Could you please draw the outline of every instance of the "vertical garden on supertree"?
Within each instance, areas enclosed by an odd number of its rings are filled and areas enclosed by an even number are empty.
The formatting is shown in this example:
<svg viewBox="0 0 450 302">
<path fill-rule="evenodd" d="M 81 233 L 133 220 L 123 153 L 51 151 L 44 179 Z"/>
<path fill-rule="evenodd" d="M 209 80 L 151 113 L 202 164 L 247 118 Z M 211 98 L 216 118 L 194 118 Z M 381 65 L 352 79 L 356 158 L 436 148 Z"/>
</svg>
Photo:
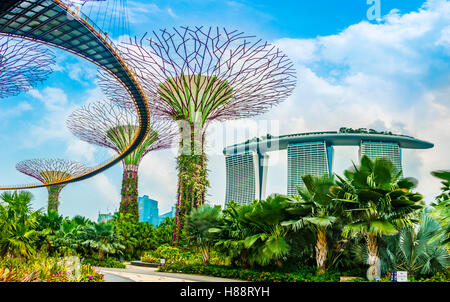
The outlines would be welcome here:
<svg viewBox="0 0 450 302">
<path fill-rule="evenodd" d="M 47 79 L 55 62 L 53 53 L 48 49 L 37 44 L 37 43 L 7 36 L 0 35 L 0 98 L 4 98 L 17 95 L 21 92 L 36 87 L 37 84 Z"/>
<path fill-rule="evenodd" d="M 17 170 L 40 181 L 42 184 L 50 184 L 47 186 L 48 192 L 48 211 L 52 210 L 58 212 L 58 208 L 60 203 L 59 196 L 61 191 L 67 184 L 49 185 L 55 182 L 59 182 L 87 173 L 90 169 L 81 163 L 62 159 L 33 159 L 19 162 L 16 166 Z"/>
<path fill-rule="evenodd" d="M 296 77 L 292 62 L 275 46 L 238 31 L 229 31 L 225 29 L 196 27 L 180 27 L 169 31 L 164 29 L 154 33 L 151 38 L 142 37 L 139 41 L 135 39 L 119 46 L 128 63 L 132 66 L 150 102 L 150 106 L 155 114 L 178 122 L 181 139 L 177 160 L 178 176 L 177 209 L 173 243 L 177 244 L 187 216 L 193 208 L 203 204 L 208 184 L 205 151 L 205 131 L 210 122 L 250 117 L 267 112 L 273 106 L 281 102 L 291 94 L 296 84 Z M 131 105 L 126 96 L 114 80 L 103 77 L 102 88 L 113 100 L 125 106 Z"/>
<path fill-rule="evenodd" d="M 113 102 L 105 100 L 91 103 L 77 109 L 68 117 L 67 124 L 72 133 L 80 139 L 86 142 L 111 149 L 121 155 L 134 140 L 139 130 L 139 126 L 138 117 L 135 110 L 128 108 L 119 107 Z M 123 166 L 123 173 L 121 195 L 121 200 L 119 212 L 123 214 L 131 214 L 137 222 L 139 220 L 138 203 L 138 170 L 143 157 L 151 151 L 153 151 L 171 147 L 173 137 L 176 133 L 174 128 L 171 122 L 162 119 L 152 118 L 150 124 L 150 129 L 142 143 L 129 155 L 122 160 Z"/>
</svg>

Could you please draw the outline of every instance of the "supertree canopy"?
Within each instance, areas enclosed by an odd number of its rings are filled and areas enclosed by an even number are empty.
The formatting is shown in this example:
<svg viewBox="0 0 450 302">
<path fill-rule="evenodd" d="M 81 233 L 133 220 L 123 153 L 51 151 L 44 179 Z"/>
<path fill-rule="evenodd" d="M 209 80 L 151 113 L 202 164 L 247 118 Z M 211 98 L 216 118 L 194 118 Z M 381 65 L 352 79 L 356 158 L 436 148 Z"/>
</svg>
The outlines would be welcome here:
<svg viewBox="0 0 450 302">
<path fill-rule="evenodd" d="M 39 83 L 47 79 L 49 75 L 52 71 L 52 67 L 55 63 L 53 54 L 50 50 L 38 45 L 37 43 L 7 36 L 0 36 L 0 98 L 4 98 L 17 95 L 22 91 L 28 90 L 34 87 Z"/>
<path fill-rule="evenodd" d="M 179 122 L 181 135 L 180 152 L 178 159 L 178 196 L 176 228 L 174 235 L 174 242 L 178 242 L 183 223 L 192 208 L 204 203 L 207 184 L 206 156 L 203 151 L 205 130 L 210 121 L 236 119 L 254 116 L 266 112 L 273 106 L 281 102 L 291 94 L 296 84 L 296 77 L 292 62 L 275 46 L 240 32 L 216 28 L 190 27 L 180 27 L 169 31 L 164 29 L 153 33 L 153 37 L 132 40 L 119 46 L 124 56 L 133 68 L 149 100 L 152 111 L 156 114 Z M 101 73 L 99 86 L 115 101 L 126 107 L 131 105 L 125 94 L 113 79 Z"/>
<path fill-rule="evenodd" d="M 38 180 L 44 184 L 50 184 L 52 183 L 66 180 L 88 172 L 90 168 L 78 162 L 61 159 L 33 159 L 31 160 L 27 160 L 20 162 L 16 165 L 16 169 L 21 172 Z M 59 185 L 47 186 L 48 192 L 48 211 L 53 210 L 58 212 L 59 202 L 59 195 L 61 191 L 65 186 L 65 184 L 61 184 Z"/>
<path fill-rule="evenodd" d="M 119 107 L 111 101 L 100 101 L 91 103 L 76 110 L 70 115 L 67 121 L 67 125 L 74 135 L 84 141 L 100 146 L 109 148 L 121 154 L 125 151 L 132 142 L 139 130 L 139 126 L 138 117 L 135 111 L 131 109 Z M 142 144 L 123 160 L 123 173 L 121 197 L 120 209 L 120 213 L 127 214 L 132 214 L 138 220 L 138 171 L 139 165 L 144 156 L 149 152 L 170 147 L 176 132 L 170 121 L 154 118 L 152 118 L 150 125 L 150 130 Z"/>
</svg>

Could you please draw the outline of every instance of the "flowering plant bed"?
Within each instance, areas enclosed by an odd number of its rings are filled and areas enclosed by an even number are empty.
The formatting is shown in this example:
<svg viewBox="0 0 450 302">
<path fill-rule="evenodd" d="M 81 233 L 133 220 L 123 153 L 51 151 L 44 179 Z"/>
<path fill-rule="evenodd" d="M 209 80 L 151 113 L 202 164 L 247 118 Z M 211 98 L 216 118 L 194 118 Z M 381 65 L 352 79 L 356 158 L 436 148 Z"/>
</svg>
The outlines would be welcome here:
<svg viewBox="0 0 450 302">
<path fill-rule="evenodd" d="M 22 259 L 6 257 L 0 260 L 0 282 L 104 282 L 104 276 L 95 271 L 96 267 L 83 264 L 77 265 L 73 265 L 68 258 L 50 258 L 39 256 L 26 259 Z"/>
</svg>

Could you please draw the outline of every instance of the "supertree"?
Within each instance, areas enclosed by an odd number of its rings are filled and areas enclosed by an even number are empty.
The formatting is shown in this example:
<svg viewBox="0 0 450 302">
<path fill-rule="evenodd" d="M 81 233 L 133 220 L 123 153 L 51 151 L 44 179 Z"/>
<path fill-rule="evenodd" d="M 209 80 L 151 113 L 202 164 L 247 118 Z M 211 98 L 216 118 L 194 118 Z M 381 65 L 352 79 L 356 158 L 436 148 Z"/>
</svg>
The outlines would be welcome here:
<svg viewBox="0 0 450 302">
<path fill-rule="evenodd" d="M 90 168 L 78 162 L 61 159 L 33 159 L 19 162 L 16 166 L 16 169 L 21 172 L 38 180 L 44 184 L 52 184 L 52 183 L 66 180 L 88 172 Z M 60 203 L 59 199 L 59 195 L 61 191 L 67 184 L 60 184 L 58 185 L 51 185 L 47 186 L 48 192 L 48 211 L 52 210 L 57 211 Z"/>
<path fill-rule="evenodd" d="M 281 102 L 291 94 L 296 84 L 296 77 L 292 62 L 275 46 L 238 31 L 227 31 L 227 29 L 195 27 L 174 28 L 173 32 L 164 29 L 153 33 L 153 37 L 132 40 L 119 46 L 125 58 L 133 68 L 150 102 L 150 107 L 155 114 L 177 121 L 180 127 L 181 140 L 179 154 L 177 158 L 178 174 L 178 186 L 177 215 L 173 241 L 178 243 L 185 218 L 192 208 L 204 204 L 206 189 L 208 185 L 205 153 L 204 148 L 206 127 L 212 120 L 220 121 L 250 117 L 267 112 L 271 107 Z M 125 93 L 113 79 L 101 73 L 100 86 L 112 99 L 126 107 L 131 105 Z"/>
<path fill-rule="evenodd" d="M 132 142 L 136 135 L 139 129 L 138 117 L 135 111 L 130 108 L 123 108 L 110 101 L 105 100 L 91 103 L 76 110 L 68 117 L 67 126 L 75 136 L 86 142 L 100 146 L 109 148 L 121 154 L 125 151 Z M 125 214 L 132 214 L 137 221 L 139 219 L 138 208 L 138 169 L 141 161 L 145 155 L 152 151 L 171 147 L 173 137 L 176 135 L 176 130 L 169 121 L 155 118 L 152 118 L 150 124 L 150 130 L 142 144 L 123 160 L 123 172 L 121 196 L 121 200 L 119 212 Z"/>
<path fill-rule="evenodd" d="M 7 36 L 0 36 L 0 98 L 4 98 L 17 95 L 22 91 L 28 90 L 34 87 L 39 83 L 47 79 L 55 62 L 53 53 L 48 49 L 38 45 L 37 43 Z"/>
</svg>

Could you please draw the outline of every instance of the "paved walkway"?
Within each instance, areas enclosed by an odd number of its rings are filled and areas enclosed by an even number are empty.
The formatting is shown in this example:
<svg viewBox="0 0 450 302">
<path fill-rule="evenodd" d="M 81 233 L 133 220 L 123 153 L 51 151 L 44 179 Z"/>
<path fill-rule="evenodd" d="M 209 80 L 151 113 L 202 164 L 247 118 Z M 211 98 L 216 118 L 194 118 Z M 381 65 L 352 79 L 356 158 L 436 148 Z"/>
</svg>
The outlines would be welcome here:
<svg viewBox="0 0 450 302">
<path fill-rule="evenodd" d="M 127 264 L 126 269 L 108 268 L 98 268 L 97 271 L 105 276 L 105 282 L 245 282 L 241 280 L 229 279 L 197 275 L 192 275 L 176 273 L 156 272 L 157 268 L 143 267 Z"/>
</svg>

